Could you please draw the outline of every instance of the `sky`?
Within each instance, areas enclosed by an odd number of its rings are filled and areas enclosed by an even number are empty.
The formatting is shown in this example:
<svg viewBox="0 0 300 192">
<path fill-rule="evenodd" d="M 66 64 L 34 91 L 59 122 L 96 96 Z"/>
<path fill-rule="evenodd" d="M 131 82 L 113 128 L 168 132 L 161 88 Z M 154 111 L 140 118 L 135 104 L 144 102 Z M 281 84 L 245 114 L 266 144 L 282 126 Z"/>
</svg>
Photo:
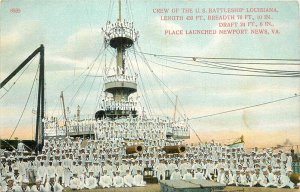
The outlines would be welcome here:
<svg viewBox="0 0 300 192">
<path fill-rule="evenodd" d="M 60 94 L 63 90 L 70 117 L 76 114 L 77 105 L 81 106 L 81 113 L 91 116 L 97 111 L 97 99 L 102 90 L 104 67 L 115 62 L 115 52 L 111 47 L 103 51 L 103 34 L 101 27 L 105 26 L 107 20 L 117 21 L 117 1 L 96 0 L 30 1 L 2 0 L 0 4 L 0 81 L 4 80 L 23 60 L 42 43 L 45 47 L 46 83 L 46 116 L 57 116 L 62 120 L 62 111 Z M 290 59 L 300 59 L 299 38 L 299 6 L 297 1 L 238 1 L 162 0 L 123 0 L 122 17 L 133 22 L 140 35 L 134 49 L 155 54 L 213 58 Z M 132 47 L 128 52 L 127 67 L 132 67 L 134 72 L 139 73 L 138 96 L 147 95 L 153 114 L 173 117 L 176 94 L 178 97 L 177 118 L 182 114 L 190 118 L 208 115 L 289 97 L 300 93 L 300 83 L 299 78 L 229 76 L 181 71 L 165 67 L 168 66 L 199 71 L 224 72 L 228 71 L 183 65 L 146 54 L 146 63 L 138 52 L 136 61 Z M 189 121 L 192 128 L 199 136 L 202 141 L 215 141 L 227 142 L 244 135 L 247 147 L 269 147 L 284 143 L 288 140 L 290 144 L 300 144 L 300 103 L 299 96 L 291 99 L 261 106 Z M 185 14 L 181 12 L 172 14 L 156 13 L 157 9 L 175 9 L 190 8 L 194 9 L 223 8 L 265 8 L 278 8 L 277 13 L 251 13 L 255 18 L 259 15 L 271 15 L 274 28 L 279 30 L 281 34 L 257 35 L 253 34 L 237 35 L 165 35 L 166 30 L 182 30 L 201 29 L 220 30 L 219 21 L 161 20 L 161 16 L 197 16 L 199 13 Z M 17 124 L 27 100 L 38 66 L 37 56 L 22 75 L 18 74 L 0 92 L 0 138 L 9 138 Z M 26 139 L 34 138 L 34 129 L 37 89 L 35 84 L 22 118 L 12 138 L 16 137 Z M 288 65 L 284 61 L 279 66 L 242 65 L 244 67 L 253 67 L 266 69 L 299 71 L 299 65 Z M 190 142 L 198 141 L 192 130 Z M 228 73 L 245 74 L 245 72 L 232 72 Z M 262 27 L 268 29 L 271 33 L 271 27 Z M 217 12 L 215 15 L 226 15 Z M 195 64 L 191 59 L 187 62 Z M 145 100 L 139 99 L 144 104 Z M 158 79 L 164 82 L 164 86 Z"/>
</svg>

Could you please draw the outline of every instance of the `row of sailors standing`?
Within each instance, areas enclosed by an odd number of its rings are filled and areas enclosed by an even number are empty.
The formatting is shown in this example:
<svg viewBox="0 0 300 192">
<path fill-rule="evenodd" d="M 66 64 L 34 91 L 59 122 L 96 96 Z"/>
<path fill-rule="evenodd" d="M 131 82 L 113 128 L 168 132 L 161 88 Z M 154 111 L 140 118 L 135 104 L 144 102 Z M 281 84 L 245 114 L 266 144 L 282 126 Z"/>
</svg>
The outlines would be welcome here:
<svg viewBox="0 0 300 192">
<path fill-rule="evenodd" d="M 164 123 L 156 123 L 152 122 L 144 123 L 138 121 L 130 122 L 126 121 L 117 123 L 110 123 L 109 121 L 105 120 L 98 120 L 98 121 L 95 127 L 95 138 L 101 140 L 106 138 L 110 139 L 117 138 L 142 139 L 144 140 L 159 139 L 163 140 L 166 139 L 166 126 L 168 126 Z M 149 134 L 149 130 L 151 130 L 151 134 Z"/>
<path fill-rule="evenodd" d="M 166 140 L 166 136 L 167 132 L 172 132 L 176 135 L 186 135 L 189 133 L 187 125 L 180 125 L 174 126 L 176 125 L 169 121 L 162 121 L 158 122 L 152 121 L 125 121 L 117 123 L 106 120 L 98 120 L 94 126 L 95 138 L 100 140 L 108 138 L 109 139 L 117 138 L 136 139 L 142 139 L 148 141 L 154 140 L 158 140 L 162 141 Z M 148 131 L 151 130 L 151 132 Z"/>
<path fill-rule="evenodd" d="M 267 151 L 259 152 L 254 151 L 248 154 L 243 150 L 235 149 L 230 150 L 223 147 L 215 146 L 207 146 L 201 145 L 201 147 L 188 146 L 187 151 L 185 155 L 189 158 L 194 159 L 211 159 L 215 161 L 221 160 L 227 162 L 229 161 L 231 168 L 235 168 L 235 164 L 238 163 L 242 164 L 242 166 L 253 167 L 257 162 L 261 165 L 271 164 L 272 166 L 276 166 L 280 163 L 280 166 L 285 166 L 289 169 L 291 169 L 292 160 L 291 156 L 281 152 L 277 154 L 271 153 Z M 61 160 L 62 155 L 66 153 L 72 153 L 77 156 L 81 156 L 82 160 L 85 160 L 85 156 L 89 158 L 97 158 L 93 155 L 98 153 L 98 158 L 106 154 L 110 155 L 117 154 L 121 153 L 125 147 L 122 139 L 120 140 L 107 140 L 87 141 L 85 146 L 83 149 L 81 138 L 73 142 L 70 138 L 63 142 L 61 138 L 57 140 L 61 142 L 54 141 L 46 142 L 43 151 L 49 155 L 53 155 L 53 157 L 58 154 Z M 160 151 L 156 145 L 155 140 L 150 143 L 144 142 L 145 150 L 143 156 L 149 154 L 159 154 Z M 167 144 L 180 144 L 180 141 L 176 140 L 172 141 L 165 140 Z"/>
<path fill-rule="evenodd" d="M 247 172 L 237 170 L 235 171 L 231 171 L 228 169 L 221 168 L 220 173 L 218 174 L 216 179 L 213 179 L 211 175 L 206 174 L 199 168 L 193 172 L 189 168 L 186 173 L 182 174 L 177 167 L 175 170 L 171 175 L 170 180 L 177 180 L 184 179 L 182 180 L 201 179 L 214 180 L 227 186 L 234 186 L 257 187 L 270 187 L 285 188 L 283 187 L 295 188 L 295 183 L 291 182 L 286 172 L 282 172 L 281 170 L 275 170 L 272 172 L 270 172 L 266 169 L 261 172 L 259 168 L 254 171 L 245 171 Z"/>
<path fill-rule="evenodd" d="M 172 132 L 176 135 L 185 135 L 189 133 L 188 126 L 185 120 L 181 123 L 175 123 L 169 119 L 146 119 L 132 118 L 128 118 L 123 121 L 118 122 L 112 121 L 108 119 L 102 119 L 96 121 L 92 119 L 86 119 L 82 121 L 74 120 L 70 120 L 68 123 L 69 127 L 69 131 L 73 131 L 77 130 L 84 131 L 89 131 L 96 134 L 96 139 L 101 139 L 108 138 L 106 139 L 117 138 L 143 139 L 145 140 L 158 139 L 162 140 L 166 139 L 166 132 Z M 59 128 L 59 124 L 56 118 L 45 118 L 43 121 L 46 128 L 55 130 Z M 151 130 L 151 134 L 149 134 L 149 130 Z"/>
<path fill-rule="evenodd" d="M 50 191 L 57 192 L 63 191 L 65 187 L 69 187 L 74 190 L 89 189 L 94 189 L 99 187 L 104 188 L 116 187 L 117 188 L 122 187 L 145 186 L 146 182 L 143 180 L 143 176 L 139 169 L 134 176 L 130 174 L 130 170 L 126 170 L 125 176 L 120 176 L 120 172 L 116 171 L 113 175 L 109 174 L 113 171 L 103 170 L 102 176 L 95 176 L 94 170 L 90 169 L 86 172 L 85 167 L 77 166 L 78 170 L 73 170 L 72 174 L 63 174 L 63 171 L 53 169 L 52 162 L 40 177 L 39 174 L 36 178 L 35 183 L 30 189 L 28 185 L 29 181 L 26 176 L 25 178 L 23 175 L 19 175 L 18 171 L 15 171 L 14 174 L 9 174 L 7 179 L 2 179 L 7 177 L 1 177 L 0 191 L 14 191 L 18 192 L 25 191 L 31 191 L 36 192 L 41 191 L 46 192 Z"/>
<path fill-rule="evenodd" d="M 132 111 L 136 111 L 137 106 L 137 102 L 127 101 L 105 101 L 104 103 L 104 100 L 100 106 L 100 109 L 103 110 L 121 110 Z"/>
<path fill-rule="evenodd" d="M 133 22 L 127 22 L 124 20 L 122 21 L 118 21 L 115 23 L 110 23 L 110 22 L 106 24 L 106 28 L 102 28 L 105 34 L 105 38 L 108 40 L 112 39 L 110 38 L 121 37 L 130 37 L 135 42 L 139 35 L 139 32 L 134 29 L 133 26 Z"/>
<path fill-rule="evenodd" d="M 162 159 L 158 162 L 154 160 L 146 160 L 144 165 L 141 159 L 137 164 L 133 159 L 132 161 L 124 159 L 120 165 L 118 162 L 113 163 L 109 161 L 105 162 L 103 161 L 100 166 L 97 161 L 92 164 L 89 160 L 84 166 L 79 159 L 79 161 L 72 160 L 68 158 L 58 162 L 58 165 L 54 165 L 54 161 L 34 161 L 34 166 L 30 166 L 24 158 L 22 162 L 15 163 L 13 158 L 13 165 L 8 161 L 1 170 L 1 175 L 8 177 L 8 184 L 11 178 L 16 183 L 16 187 L 21 186 L 21 183 L 36 178 L 36 181 L 42 183 L 45 187 L 54 185 L 59 188 L 62 188 L 59 186 L 70 187 L 73 189 L 94 188 L 98 186 L 97 184 L 103 188 L 107 187 L 141 186 L 145 185 L 142 174 L 143 170 L 146 168 L 152 167 L 157 178 L 159 179 L 166 179 L 166 173 L 172 180 L 183 179 L 187 180 L 194 179 L 204 179 L 217 181 L 226 185 L 247 186 L 251 187 L 256 186 L 271 187 L 279 187 L 277 188 L 287 187 L 294 188 L 294 184 L 290 180 L 286 174 L 291 170 L 287 170 L 283 167 L 276 167 L 273 169 L 271 165 L 261 167 L 257 163 L 254 169 L 243 167 L 239 164 L 237 169 L 230 169 L 230 165 L 219 162 L 215 164 L 210 160 L 202 162 L 198 160 L 192 160 L 192 163 L 186 159 L 180 161 L 172 160 L 167 161 Z M 126 181 L 129 176 L 131 179 L 131 186 Z M 1 185 L 5 189 L 5 183 Z"/>
<path fill-rule="evenodd" d="M 134 76 L 128 75 L 116 75 L 108 76 L 104 77 L 104 79 L 105 83 L 109 82 L 122 81 L 127 81 L 136 82 L 136 80 L 138 76 L 136 73 Z M 119 70 L 121 70 L 124 68 L 120 67 Z"/>
<path fill-rule="evenodd" d="M 161 152 L 155 147 L 151 148 L 146 146 L 146 152 L 135 158 L 138 159 L 138 163 L 132 162 L 120 161 L 123 159 L 127 159 L 130 157 L 124 153 L 124 146 L 119 146 L 120 142 L 118 140 L 110 141 L 92 141 L 94 140 L 85 141 L 81 139 L 74 140 L 73 138 L 68 137 L 64 139 L 52 139 L 46 142 L 43 150 L 43 154 L 38 156 L 34 161 L 29 160 L 15 161 L 10 167 L 7 163 L 1 164 L 1 174 L 6 176 L 7 174 L 16 170 L 30 179 L 34 178 L 46 171 L 38 167 L 50 167 L 53 174 L 53 168 L 49 166 L 51 161 L 53 167 L 58 167 L 61 161 L 61 166 L 64 168 L 63 175 L 68 175 L 64 178 L 71 178 L 75 171 L 71 171 L 72 167 L 86 167 L 87 173 L 92 169 L 97 176 L 97 172 L 90 167 L 100 167 L 100 170 L 119 170 L 122 177 L 125 169 L 120 169 L 123 165 L 128 166 L 132 176 L 137 172 L 133 170 L 139 170 L 142 172 L 144 168 L 150 167 L 154 169 L 154 174 L 159 178 L 164 179 L 172 175 L 177 167 L 182 178 L 188 178 L 183 176 L 191 169 L 191 174 L 195 174 L 199 167 L 206 179 L 221 179 L 221 174 L 227 170 L 230 170 L 231 178 L 235 178 L 234 175 L 242 175 L 248 171 L 252 173 L 258 169 L 261 176 L 265 169 L 268 169 L 269 173 L 279 169 L 281 174 L 284 175 L 292 169 L 292 160 L 291 155 L 281 152 L 275 153 L 271 150 L 257 151 L 253 151 L 247 154 L 243 148 L 233 149 L 217 144 L 202 144 L 194 146 L 187 146 L 187 152 L 183 155 L 168 155 Z M 111 163 L 105 163 L 106 159 L 111 159 Z M 20 145 L 21 152 L 24 151 L 24 146 Z M 5 158 L 1 158 L 1 162 L 5 162 Z M 115 171 L 109 173 L 112 177 Z M 15 154 L 12 158 L 18 157 Z M 47 175 L 42 178 L 47 178 Z M 228 185 L 232 184 L 230 181 Z M 159 160 L 164 159 L 164 161 Z"/>
<path fill-rule="evenodd" d="M 291 155 L 286 154 L 282 152 L 277 154 L 271 153 L 267 151 L 246 153 L 244 150 L 226 149 L 225 147 L 213 146 L 207 146 L 201 145 L 201 147 L 187 147 L 187 151 L 185 155 L 189 158 L 194 159 L 211 159 L 215 161 L 221 160 L 227 162 L 229 161 L 231 168 L 235 168 L 235 164 L 242 164 L 242 166 L 253 167 L 255 163 L 259 163 L 261 165 L 265 165 L 270 164 L 275 167 L 279 165 L 283 167 L 285 165 L 287 169 L 291 169 L 292 160 Z M 109 155 L 118 154 L 125 148 L 123 140 L 100 140 L 94 141 L 92 140 L 86 141 L 85 140 L 86 144 L 83 148 L 81 139 L 74 141 L 70 138 L 63 142 L 62 139 L 57 139 L 59 142 L 51 140 L 50 142 L 46 142 L 43 151 L 48 155 L 52 155 L 54 159 L 57 154 L 61 160 L 62 155 L 68 153 L 73 153 L 74 157 L 81 156 L 82 160 L 85 160 L 85 157 L 92 159 L 93 158 L 98 158 L 107 154 Z M 145 144 L 145 152 L 141 155 L 154 154 L 159 154 L 158 147 L 152 144 L 158 144 L 156 143 L 150 143 L 150 145 Z M 166 140 L 166 143 L 171 144 L 180 144 L 179 140 L 170 141 Z"/>
</svg>

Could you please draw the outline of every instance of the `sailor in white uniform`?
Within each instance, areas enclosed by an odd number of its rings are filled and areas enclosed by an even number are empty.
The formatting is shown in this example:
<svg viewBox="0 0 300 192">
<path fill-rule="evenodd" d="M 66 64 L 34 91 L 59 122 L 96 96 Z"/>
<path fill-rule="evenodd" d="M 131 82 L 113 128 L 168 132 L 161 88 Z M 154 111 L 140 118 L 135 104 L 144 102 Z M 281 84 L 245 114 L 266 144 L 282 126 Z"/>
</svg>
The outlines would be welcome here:
<svg viewBox="0 0 300 192">
<path fill-rule="evenodd" d="M 49 178 L 41 188 L 41 192 L 54 192 L 54 190 L 53 183 L 52 183 L 51 184 L 53 185 L 50 185 L 50 181 L 51 182 L 53 182 L 51 181 L 53 180 Z"/>
<path fill-rule="evenodd" d="M 175 172 L 172 173 L 170 179 L 171 180 L 180 180 L 182 178 L 181 175 L 181 174 L 177 166 L 175 169 Z"/>
<path fill-rule="evenodd" d="M 53 162 L 51 161 L 49 161 L 49 166 L 46 167 L 47 177 L 48 182 L 49 180 L 49 178 L 55 178 L 56 169 L 53 165 Z"/>
<path fill-rule="evenodd" d="M 247 186 L 252 187 L 252 182 L 253 184 L 252 177 L 251 171 L 247 170 L 246 169 L 245 181 L 244 186 Z"/>
<path fill-rule="evenodd" d="M 220 183 L 227 185 L 230 185 L 234 183 L 233 180 L 232 176 L 228 168 L 225 168 L 224 171 L 224 175 L 223 173 L 220 179 Z"/>
<path fill-rule="evenodd" d="M 191 167 L 190 163 L 186 160 L 182 160 L 182 162 L 179 166 L 180 171 L 183 176 L 187 171 L 187 169 L 191 168 Z"/>
<path fill-rule="evenodd" d="M 126 174 L 126 170 L 130 169 L 129 168 L 129 166 L 126 159 L 123 159 L 121 164 L 120 165 L 118 169 L 120 173 L 120 176 L 124 177 Z"/>
<path fill-rule="evenodd" d="M 236 173 L 233 178 L 234 180 L 234 184 L 237 186 L 241 185 L 241 174 L 240 170 L 236 170 Z"/>
<path fill-rule="evenodd" d="M 55 178 L 51 178 L 50 181 L 50 187 L 52 187 L 53 185 L 54 192 L 61 192 L 65 189 L 64 188 L 60 183 L 55 181 Z"/>
<path fill-rule="evenodd" d="M 40 192 L 42 187 L 41 183 L 42 181 L 42 180 L 38 178 L 37 180 L 36 178 L 35 186 L 34 184 L 31 188 L 31 192 Z"/>
<path fill-rule="evenodd" d="M 90 176 L 85 179 L 85 188 L 90 189 L 94 189 L 98 186 L 97 184 L 97 180 L 94 176 L 93 170 L 90 170 L 89 175 Z"/>
<path fill-rule="evenodd" d="M 44 183 L 46 181 L 46 177 L 47 173 L 46 168 L 44 165 L 44 161 L 39 162 L 41 163 L 37 170 L 37 179 L 39 179 Z"/>
<path fill-rule="evenodd" d="M 287 173 L 285 172 L 283 172 L 279 170 L 277 172 L 276 178 L 277 176 L 276 182 L 277 180 L 277 187 L 280 188 L 288 187 L 292 189 L 293 189 L 295 185 L 293 184 L 295 183 L 291 182 L 290 178 L 289 178 Z"/>
<path fill-rule="evenodd" d="M 156 176 L 157 176 L 158 181 L 162 180 L 160 179 L 165 180 L 166 173 L 167 167 L 164 161 L 161 159 L 159 163 L 159 164 L 156 165 L 155 168 L 154 168 L 157 174 Z"/>
<path fill-rule="evenodd" d="M 64 178 L 62 182 L 63 184 L 64 182 L 64 186 L 67 187 L 70 185 L 70 180 L 72 176 L 72 172 L 71 169 L 72 165 L 72 161 L 73 160 L 69 159 L 69 155 L 67 155 L 67 158 L 63 156 L 62 159 L 63 157 L 62 161 L 62 165 L 64 168 L 64 173 L 63 178 Z"/>
<path fill-rule="evenodd" d="M 255 171 L 252 172 L 251 177 L 251 184 L 249 184 L 250 187 L 254 186 L 258 186 L 261 180 L 261 177 L 260 168 L 256 168 Z"/>
<path fill-rule="evenodd" d="M 9 192 L 15 192 L 16 186 L 14 183 L 14 179 L 11 177 L 7 179 L 7 186 L 6 191 Z"/>
<path fill-rule="evenodd" d="M 20 140 L 17 146 L 17 151 L 19 154 L 19 155 L 23 156 L 23 154 L 25 151 L 25 146 L 23 142 L 21 141 L 23 140 Z"/>
<path fill-rule="evenodd" d="M 133 185 L 136 186 L 145 186 L 146 184 L 146 183 L 143 179 L 143 175 L 141 175 L 141 171 L 139 170 L 138 170 L 136 175 L 134 176 L 133 181 Z"/>
<path fill-rule="evenodd" d="M 131 163 L 130 169 L 131 173 L 133 176 L 137 174 L 138 166 L 135 161 L 136 160 L 132 160 L 132 165 Z"/>
<path fill-rule="evenodd" d="M 179 167 L 173 162 L 175 161 L 170 161 L 167 166 L 167 170 L 169 171 L 169 176 L 171 176 L 174 171 L 175 173 L 175 169 Z"/>
<path fill-rule="evenodd" d="M 205 169 L 206 167 L 205 178 L 206 178 L 210 180 L 213 180 L 212 174 L 214 173 L 214 166 L 216 165 L 213 164 L 211 159 L 208 159 L 207 164 L 206 162 L 206 166 Z"/>
<path fill-rule="evenodd" d="M 106 164 L 103 166 L 103 173 L 105 170 L 107 174 L 111 177 L 113 176 L 113 170 L 114 172 L 113 167 L 111 161 L 107 160 Z"/>
<path fill-rule="evenodd" d="M 77 177 L 77 173 L 73 173 L 73 176 L 71 180 L 70 179 L 70 183 L 69 187 L 74 190 L 78 190 L 83 187 L 79 185 L 81 184 L 79 183 L 81 183 L 79 178 Z"/>
<path fill-rule="evenodd" d="M 132 187 L 133 183 L 133 178 L 129 170 L 126 170 L 126 175 L 124 177 L 124 186 L 127 187 Z"/>
<path fill-rule="evenodd" d="M 15 191 L 22 191 L 22 183 L 15 183 L 14 190 Z"/>
<path fill-rule="evenodd" d="M 272 172 L 277 170 L 275 170 L 270 167 L 268 173 L 268 183 L 269 181 L 268 187 L 277 187 L 276 182 L 276 181 L 275 178 L 276 180 L 274 173 Z"/>
<path fill-rule="evenodd" d="M 224 168 L 225 167 L 221 167 L 217 172 L 218 173 L 217 176 L 217 180 L 215 181 L 220 182 L 222 175 L 225 173 Z"/>
<path fill-rule="evenodd" d="M 14 182 L 16 186 L 19 185 L 17 186 L 21 186 L 21 184 L 23 180 L 23 176 L 21 175 L 19 175 L 18 169 L 15 169 L 14 172 L 13 176 Z"/>
<path fill-rule="evenodd" d="M 244 186 L 248 185 L 247 184 L 246 173 L 243 171 L 242 170 L 241 174 L 240 178 L 241 176 L 240 183 L 239 185 Z"/>
<path fill-rule="evenodd" d="M 94 164 L 94 176 L 97 180 L 98 181 L 100 177 L 101 169 L 101 164 L 100 166 L 99 162 L 95 161 Z"/>
<path fill-rule="evenodd" d="M 103 170 L 103 176 L 100 177 L 99 186 L 101 186 L 103 188 L 110 188 L 112 185 L 112 177 L 111 179 L 110 175 L 107 174 L 107 170 Z"/>
<path fill-rule="evenodd" d="M 23 192 L 30 192 L 29 181 L 27 178 L 23 180 L 21 188 Z"/>
<path fill-rule="evenodd" d="M 183 176 L 183 180 L 192 180 L 193 178 L 192 174 L 191 173 L 191 169 L 187 169 L 187 171 Z"/>
<path fill-rule="evenodd" d="M 113 186 L 117 188 L 125 186 L 124 185 L 124 181 L 123 177 L 120 176 L 120 172 L 118 171 L 116 171 L 116 174 L 113 178 Z"/>
<path fill-rule="evenodd" d="M 269 179 L 270 179 L 270 177 L 269 173 L 267 169 L 265 169 L 264 168 L 263 173 L 260 177 L 260 181 L 259 184 L 264 187 L 268 187 L 273 185 L 273 183 L 271 183 Z M 274 180 L 273 178 L 272 181 Z"/>
<path fill-rule="evenodd" d="M 63 162 L 59 161 L 59 165 L 55 168 L 56 180 L 56 182 L 58 182 L 62 184 L 64 181 L 64 166 L 63 168 L 62 163 Z"/>
<path fill-rule="evenodd" d="M 194 175 L 194 179 L 206 180 L 205 179 L 204 174 L 201 170 L 201 167 L 197 167 L 197 169 L 195 171 Z M 222 173 L 221 177 L 223 175 Z"/>
</svg>

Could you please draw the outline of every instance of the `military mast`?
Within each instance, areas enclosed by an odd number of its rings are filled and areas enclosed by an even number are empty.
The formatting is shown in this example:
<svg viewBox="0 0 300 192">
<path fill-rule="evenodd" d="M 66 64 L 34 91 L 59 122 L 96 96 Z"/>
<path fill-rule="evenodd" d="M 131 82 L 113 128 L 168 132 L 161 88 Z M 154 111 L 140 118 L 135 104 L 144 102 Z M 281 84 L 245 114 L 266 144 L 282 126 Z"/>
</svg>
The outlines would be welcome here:
<svg viewBox="0 0 300 192">
<path fill-rule="evenodd" d="M 125 69 L 125 57 L 126 49 L 130 48 L 138 38 L 138 33 L 133 26 L 133 22 L 129 22 L 124 19 L 122 21 L 121 8 L 121 0 L 119 0 L 119 15 L 118 19 L 115 23 L 107 22 L 105 28 L 102 28 L 104 35 L 104 41 L 106 49 L 109 46 L 115 49 L 117 53 L 116 60 L 116 74 L 106 77 L 105 82 L 105 92 L 112 94 L 112 100 L 105 98 L 100 107 L 102 109 L 95 113 L 95 118 L 97 119 L 102 118 L 106 116 L 114 119 L 119 117 L 132 115 L 133 116 L 137 116 L 136 106 L 136 102 L 129 101 L 128 96 L 137 91 L 136 76 L 131 75 L 127 75 Z"/>
</svg>

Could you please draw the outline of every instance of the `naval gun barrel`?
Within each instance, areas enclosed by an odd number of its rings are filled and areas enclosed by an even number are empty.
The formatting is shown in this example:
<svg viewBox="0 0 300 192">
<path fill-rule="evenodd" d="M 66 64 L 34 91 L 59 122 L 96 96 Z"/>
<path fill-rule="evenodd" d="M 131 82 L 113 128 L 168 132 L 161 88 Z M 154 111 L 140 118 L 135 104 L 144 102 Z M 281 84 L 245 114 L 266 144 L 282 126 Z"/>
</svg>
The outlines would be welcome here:
<svg viewBox="0 0 300 192">
<path fill-rule="evenodd" d="M 300 173 L 295 173 L 293 172 L 288 175 L 290 179 L 293 183 L 297 185 L 299 182 L 300 184 Z"/>
<path fill-rule="evenodd" d="M 126 154 L 127 154 L 142 153 L 144 150 L 144 146 L 140 145 L 135 145 L 131 146 L 127 146 L 126 149 Z"/>
<path fill-rule="evenodd" d="M 182 153 L 186 151 L 186 147 L 183 145 L 176 145 L 172 146 L 167 146 L 163 147 L 163 149 L 167 154 L 174 153 Z"/>
</svg>

